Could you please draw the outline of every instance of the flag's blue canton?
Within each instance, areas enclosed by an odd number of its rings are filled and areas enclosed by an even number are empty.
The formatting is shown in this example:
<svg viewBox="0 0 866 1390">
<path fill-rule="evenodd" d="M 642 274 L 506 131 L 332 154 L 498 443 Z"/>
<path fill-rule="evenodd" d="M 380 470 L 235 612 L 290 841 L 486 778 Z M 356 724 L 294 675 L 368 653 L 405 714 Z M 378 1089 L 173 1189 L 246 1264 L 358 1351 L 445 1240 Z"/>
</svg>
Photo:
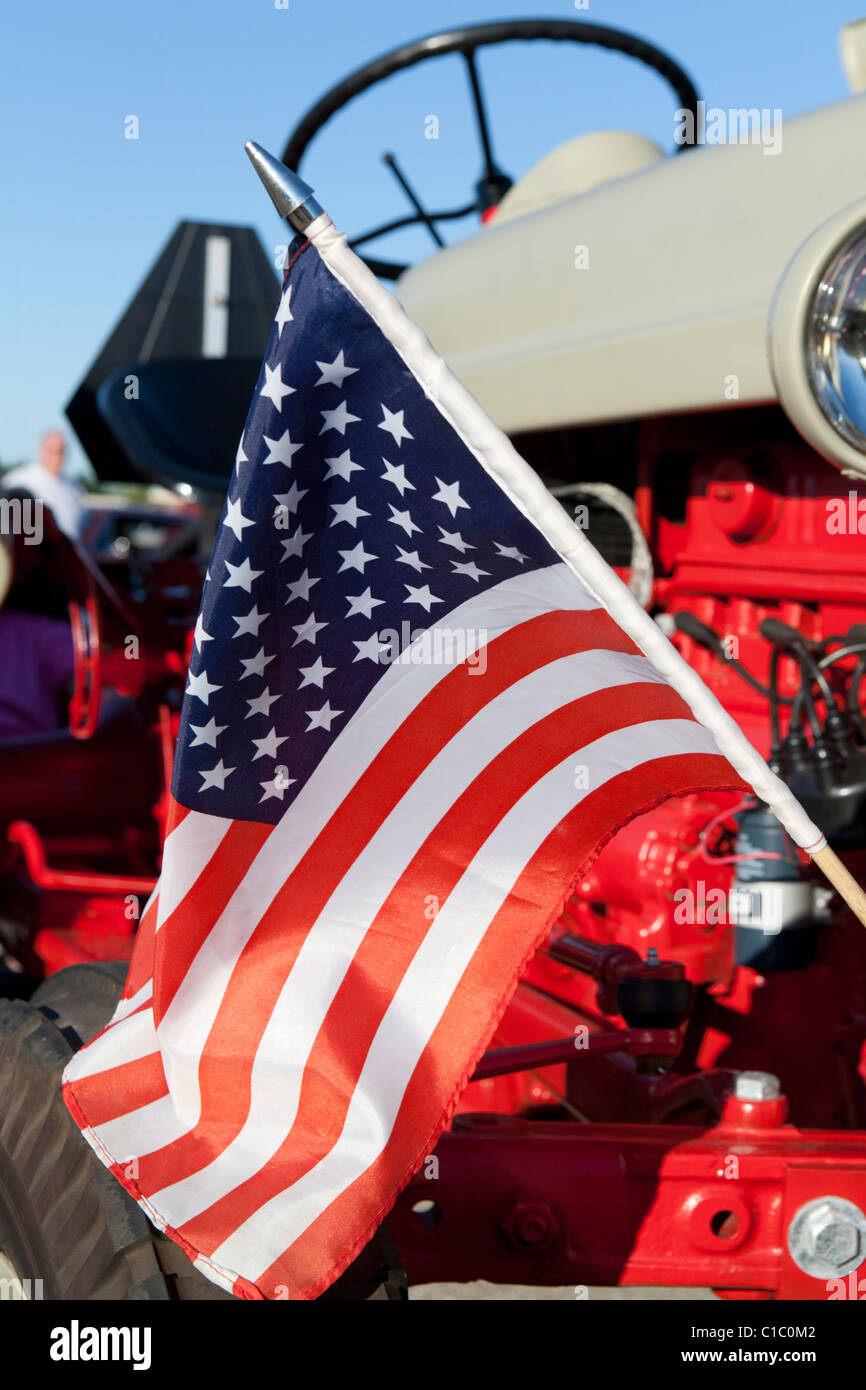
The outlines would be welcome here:
<svg viewBox="0 0 866 1390">
<path fill-rule="evenodd" d="M 451 610 L 506 578 L 557 562 L 557 554 L 481 468 L 366 313 L 325 267 L 313 248 L 297 238 L 289 254 L 298 256 L 288 276 L 241 442 L 206 580 L 182 715 L 172 792 L 184 806 L 211 814 L 273 823 L 280 819 L 311 772 L 387 668 L 388 634 L 441 626 Z"/>
</svg>

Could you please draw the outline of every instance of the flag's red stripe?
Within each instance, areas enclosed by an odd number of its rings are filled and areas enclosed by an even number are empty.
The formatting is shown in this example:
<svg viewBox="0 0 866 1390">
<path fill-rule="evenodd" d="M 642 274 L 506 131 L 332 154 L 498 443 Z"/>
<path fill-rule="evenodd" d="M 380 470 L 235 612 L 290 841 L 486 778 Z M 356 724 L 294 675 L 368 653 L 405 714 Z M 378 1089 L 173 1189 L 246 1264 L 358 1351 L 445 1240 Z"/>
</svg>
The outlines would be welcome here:
<svg viewBox="0 0 866 1390">
<path fill-rule="evenodd" d="M 604 610 L 550 612 L 515 626 L 487 645 L 487 668 L 484 677 L 470 677 L 463 665 L 447 673 L 413 710 L 378 753 L 268 907 L 240 955 L 199 1062 L 201 1117 L 198 1126 L 176 1141 L 141 1158 L 141 1191 L 151 1193 L 192 1174 L 214 1159 L 213 1120 L 218 1115 L 221 1138 L 227 1145 L 242 1128 L 249 1111 L 251 1070 L 260 1039 L 305 938 L 335 888 L 384 819 L 439 752 L 479 710 L 514 683 L 547 663 L 576 652 L 597 649 L 634 653 L 638 650 Z M 242 1033 L 246 1042 L 240 1058 L 234 1040 Z"/>
<path fill-rule="evenodd" d="M 157 1025 L 164 1016 L 196 955 L 250 867 L 253 860 L 274 829 L 272 824 L 235 820 L 226 832 L 189 892 L 162 924 L 157 935 L 154 967 L 154 1018 Z"/>
<path fill-rule="evenodd" d="M 161 1054 L 158 1050 L 146 1056 L 80 1079 L 75 1082 L 76 1097 L 91 1127 L 102 1125 L 163 1097 L 168 1092 Z"/>
<path fill-rule="evenodd" d="M 141 920 L 138 928 L 131 962 L 124 988 L 122 998 L 130 998 L 152 978 L 154 965 L 153 952 L 156 929 L 159 892 L 158 888 Z M 187 816 L 190 810 L 183 806 L 169 793 L 165 832 L 165 841 Z"/>
<path fill-rule="evenodd" d="M 526 963 L 558 915 L 573 886 L 564 882 L 561 869 L 566 862 L 576 865 L 575 880 L 584 874 L 598 850 L 623 823 L 670 796 L 696 789 L 741 789 L 726 759 L 715 755 L 680 754 L 655 759 L 612 779 L 587 797 L 557 826 L 529 862 L 486 933 L 445 1010 L 409 1083 L 389 1141 L 379 1158 L 312 1223 L 287 1252 L 255 1281 L 264 1298 L 273 1298 L 277 1285 L 287 1286 L 290 1297 L 315 1297 L 340 1274 L 370 1237 L 392 1203 L 394 1195 L 431 1150 L 464 1085 L 493 1034 Z M 546 925 L 527 936 L 527 900 L 541 909 L 529 917 Z M 441 1067 L 449 1071 L 448 1104 L 442 1109 Z M 352 1248 L 346 1250 L 346 1231 L 363 1232 Z M 382 1193 L 391 1194 L 383 1205 Z"/>
<path fill-rule="evenodd" d="M 257 1173 L 183 1227 L 184 1236 L 209 1255 L 265 1202 L 297 1181 L 328 1153 L 339 1138 L 369 1047 L 407 969 L 432 924 L 424 910 L 432 895 L 441 906 L 501 819 L 532 786 L 565 759 L 609 732 L 653 720 L 690 717 L 687 705 L 669 685 L 637 682 L 588 694 L 563 705 L 528 728 L 494 758 L 454 802 L 424 842 L 389 895 L 364 938 L 324 1020 L 306 1066 L 295 1124 L 274 1157 Z"/>
<path fill-rule="evenodd" d="M 178 802 L 169 792 L 169 801 L 164 838 L 167 840 L 172 831 L 178 827 L 190 813 L 190 809 Z"/>
<path fill-rule="evenodd" d="M 140 922 L 136 935 L 131 963 L 125 982 L 122 999 L 132 998 L 152 977 L 154 944 L 158 911 L 158 893 L 152 899 Z"/>
</svg>

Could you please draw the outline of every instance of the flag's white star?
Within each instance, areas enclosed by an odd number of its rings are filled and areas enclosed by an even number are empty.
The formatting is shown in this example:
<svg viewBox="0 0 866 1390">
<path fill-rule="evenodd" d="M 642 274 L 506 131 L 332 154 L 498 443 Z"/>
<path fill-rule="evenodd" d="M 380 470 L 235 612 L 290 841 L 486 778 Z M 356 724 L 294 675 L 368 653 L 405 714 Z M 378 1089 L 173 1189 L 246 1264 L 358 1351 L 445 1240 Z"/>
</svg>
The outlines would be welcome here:
<svg viewBox="0 0 866 1390">
<path fill-rule="evenodd" d="M 351 460 L 350 451 L 346 450 L 343 454 L 337 457 L 324 460 L 329 466 L 328 471 L 325 476 L 325 481 L 333 477 L 340 477 L 349 482 L 351 472 L 356 471 L 363 471 L 362 466 Z"/>
<path fill-rule="evenodd" d="M 229 726 L 217 726 L 213 717 L 205 726 L 194 726 L 190 724 L 190 728 L 195 735 L 189 746 L 193 747 L 201 745 L 206 745 L 216 749 L 216 738 Z"/>
<path fill-rule="evenodd" d="M 252 762 L 264 756 L 275 758 L 277 755 L 277 750 L 279 745 L 286 740 L 287 736 L 277 737 L 275 727 L 272 727 L 270 731 L 264 738 L 250 740 L 254 743 L 258 750 L 253 757 Z"/>
<path fill-rule="evenodd" d="M 421 533 L 421 528 L 414 523 L 408 510 L 404 511 L 399 511 L 391 504 L 388 503 L 391 515 L 388 521 L 403 528 L 409 538 L 415 532 Z"/>
<path fill-rule="evenodd" d="M 263 790 L 263 795 L 260 799 L 260 803 L 272 797 L 276 798 L 282 801 L 289 786 L 293 784 L 296 779 L 289 778 L 278 772 L 271 781 L 264 781 L 259 784 Z"/>
<path fill-rule="evenodd" d="M 327 622 L 316 622 L 314 612 L 311 612 L 307 619 L 299 625 L 295 625 L 293 629 L 297 635 L 295 640 L 292 645 L 295 646 L 303 641 L 307 641 L 315 645 L 318 632 L 328 625 Z"/>
<path fill-rule="evenodd" d="M 383 421 L 379 423 L 378 427 L 390 433 L 399 448 L 403 439 L 412 439 L 413 437 L 404 424 L 404 411 L 391 412 L 382 402 L 383 416 Z"/>
<path fill-rule="evenodd" d="M 476 548 L 463 540 L 462 536 L 459 532 L 451 533 L 447 532 L 443 527 L 439 526 L 440 534 L 440 543 L 454 548 L 462 553 Z"/>
<path fill-rule="evenodd" d="M 390 481 L 399 491 L 402 498 L 406 490 L 416 490 L 414 486 L 405 476 L 405 467 L 401 465 L 394 465 L 384 458 L 382 460 L 387 470 L 381 476 L 382 480 Z"/>
<path fill-rule="evenodd" d="M 352 550 L 342 550 L 338 552 L 343 562 L 339 568 L 338 573 L 351 568 L 357 569 L 362 575 L 366 564 L 379 557 L 364 550 L 363 542 L 359 542 Z"/>
<path fill-rule="evenodd" d="M 459 508 L 469 509 L 469 505 L 459 496 L 459 482 L 446 484 L 436 476 L 435 480 L 439 487 L 439 491 L 432 496 L 432 500 L 440 501 L 447 506 L 453 518 Z"/>
<path fill-rule="evenodd" d="M 341 387 L 346 376 L 356 373 L 359 369 L 346 365 L 342 349 L 337 355 L 333 363 L 316 362 L 322 374 L 316 382 L 315 386 L 331 384 Z"/>
<path fill-rule="evenodd" d="M 283 327 L 293 320 L 294 317 L 290 309 L 290 304 L 293 286 L 289 285 L 281 297 L 275 318 L 275 323 L 278 328 L 278 338 L 281 334 Z"/>
<path fill-rule="evenodd" d="M 240 499 L 235 501 L 227 500 L 226 514 L 223 523 L 232 530 L 238 540 L 242 540 L 242 535 L 244 528 L 255 524 L 253 521 L 243 516 Z"/>
<path fill-rule="evenodd" d="M 290 432 L 287 428 L 278 439 L 272 439 L 267 436 L 263 436 L 269 451 L 263 462 L 267 465 L 277 463 L 283 464 L 287 467 L 291 467 L 294 453 L 299 451 L 303 447 L 303 443 L 293 444 L 291 440 Z"/>
<path fill-rule="evenodd" d="M 225 766 L 221 758 L 215 767 L 209 770 L 199 770 L 199 774 L 203 780 L 199 791 L 203 791 L 208 788 L 213 788 L 224 790 L 226 777 L 237 768 Z"/>
<path fill-rule="evenodd" d="M 318 657 L 315 663 L 307 668 L 299 668 L 300 674 L 304 677 L 299 686 L 299 690 L 308 684 L 323 688 L 324 679 L 336 669 L 325 667 L 321 657 Z"/>
<path fill-rule="evenodd" d="M 341 435 L 345 434 L 346 428 L 349 423 L 358 422 L 361 418 L 349 413 L 346 401 L 342 401 L 334 410 L 320 412 L 324 422 L 320 431 L 320 435 L 332 429 L 337 430 Z"/>
<path fill-rule="evenodd" d="M 279 693 L 273 696 L 270 695 L 269 688 L 266 686 L 259 696 L 254 699 L 250 699 L 245 702 L 248 704 L 248 713 L 244 718 L 249 718 L 256 714 L 269 715 L 270 705 L 282 697 Z"/>
<path fill-rule="evenodd" d="M 236 453 L 235 464 L 236 471 L 239 473 L 241 463 L 249 460 L 244 450 L 244 445 L 243 434 L 242 436 Z"/>
<path fill-rule="evenodd" d="M 256 571 L 251 569 L 250 561 L 247 556 L 240 565 L 235 566 L 226 560 L 224 562 L 229 573 L 229 577 L 223 582 L 223 587 L 242 587 L 247 593 L 251 593 L 251 586 L 255 579 L 262 575 L 265 571 Z"/>
<path fill-rule="evenodd" d="M 455 573 L 463 574 L 477 582 L 484 575 L 489 575 L 490 572 L 482 570 L 473 562 L 455 562 L 451 562 Z"/>
<path fill-rule="evenodd" d="M 432 566 L 420 560 L 419 556 L 417 551 L 409 552 L 404 551 L 400 546 L 397 546 L 397 563 L 403 563 L 408 565 L 420 573 L 425 568 L 432 568 Z"/>
<path fill-rule="evenodd" d="M 277 410 L 281 412 L 283 397 L 294 392 L 295 388 L 283 383 L 281 366 L 278 364 L 274 369 L 265 364 L 266 384 L 260 391 L 260 395 L 271 400 Z"/>
<path fill-rule="evenodd" d="M 206 671 L 202 671 L 199 675 L 195 675 L 190 671 L 188 675 L 187 693 L 201 700 L 204 704 L 208 704 L 211 693 L 222 688 L 221 685 L 210 684 L 207 679 Z"/>
<path fill-rule="evenodd" d="M 306 541 L 310 539 L 313 533 L 304 533 L 301 526 L 299 524 L 290 537 L 281 541 L 284 551 L 281 562 L 291 557 L 300 557 Z"/>
<path fill-rule="evenodd" d="M 498 542 L 495 542 L 496 548 L 501 557 L 518 561 L 521 565 L 528 558 L 515 547 L 508 547 Z"/>
<path fill-rule="evenodd" d="M 262 788 L 264 793 L 259 804 L 269 798 L 274 797 L 282 801 L 289 786 L 297 779 L 289 778 L 284 771 L 277 771 L 274 778 L 270 782 L 266 781 L 259 784 Z"/>
<path fill-rule="evenodd" d="M 376 633 L 363 641 L 353 640 L 358 652 L 353 659 L 354 663 L 360 660 L 367 659 L 379 664 L 380 653 L 387 648 L 380 640 Z"/>
<path fill-rule="evenodd" d="M 209 640 L 213 640 L 212 636 L 205 631 L 203 624 L 203 615 L 199 613 L 196 623 L 194 633 L 194 644 L 198 651 L 201 652 L 203 643 Z"/>
<path fill-rule="evenodd" d="M 260 614 L 255 604 L 248 614 L 244 616 L 237 616 L 233 615 L 233 619 L 237 625 L 238 629 L 232 640 L 248 633 L 258 638 L 258 630 L 261 624 L 270 615 L 266 613 Z"/>
<path fill-rule="evenodd" d="M 275 516 L 282 510 L 291 515 L 295 515 L 301 499 L 307 494 L 308 489 L 299 489 L 294 481 L 290 489 L 282 494 L 274 494 L 273 497 L 276 504 Z"/>
<path fill-rule="evenodd" d="M 342 714 L 342 710 L 331 710 L 328 700 L 319 711 L 305 711 L 310 720 L 305 733 L 317 728 L 323 728 L 330 733 L 330 723 Z"/>
<path fill-rule="evenodd" d="M 308 602 L 311 588 L 320 581 L 320 577 L 311 577 L 306 568 L 303 573 L 295 582 L 287 584 L 289 592 L 289 597 L 286 601 L 286 605 L 298 598 Z"/>
<path fill-rule="evenodd" d="M 262 677 L 266 666 L 274 659 L 274 655 L 266 656 L 262 646 L 256 656 L 240 660 L 245 669 L 243 674 L 238 680 L 242 680 L 250 676 L 255 676 Z"/>
<path fill-rule="evenodd" d="M 356 528 L 359 518 L 368 516 L 371 514 L 357 505 L 357 498 L 351 497 L 344 503 L 330 505 L 335 514 L 330 524 L 331 527 L 343 523 L 347 523 Z"/>
<path fill-rule="evenodd" d="M 442 599 L 432 594 L 428 586 L 418 587 L 414 587 L 410 585 L 405 585 L 408 592 L 408 597 L 402 601 L 407 604 L 412 603 L 416 603 L 423 607 L 429 612 L 432 604 L 444 602 Z"/>
<path fill-rule="evenodd" d="M 369 586 L 364 593 L 356 596 L 346 596 L 349 606 L 347 617 L 358 615 L 371 618 L 373 607 L 382 605 L 385 601 L 373 598 Z"/>
</svg>

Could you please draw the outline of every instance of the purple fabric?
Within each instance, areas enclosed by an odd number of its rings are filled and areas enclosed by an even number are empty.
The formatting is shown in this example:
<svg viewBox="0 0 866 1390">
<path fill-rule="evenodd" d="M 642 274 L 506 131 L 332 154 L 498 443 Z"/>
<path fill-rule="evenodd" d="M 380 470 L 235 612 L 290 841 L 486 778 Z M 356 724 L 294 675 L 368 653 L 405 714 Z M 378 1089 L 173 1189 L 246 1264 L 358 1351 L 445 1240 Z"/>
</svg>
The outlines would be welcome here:
<svg viewBox="0 0 866 1390">
<path fill-rule="evenodd" d="M 63 710 L 64 685 L 71 677 L 75 666 L 71 630 L 67 623 L 39 615 L 0 610 L 0 740 L 55 730 L 62 727 L 65 718 Z"/>
</svg>

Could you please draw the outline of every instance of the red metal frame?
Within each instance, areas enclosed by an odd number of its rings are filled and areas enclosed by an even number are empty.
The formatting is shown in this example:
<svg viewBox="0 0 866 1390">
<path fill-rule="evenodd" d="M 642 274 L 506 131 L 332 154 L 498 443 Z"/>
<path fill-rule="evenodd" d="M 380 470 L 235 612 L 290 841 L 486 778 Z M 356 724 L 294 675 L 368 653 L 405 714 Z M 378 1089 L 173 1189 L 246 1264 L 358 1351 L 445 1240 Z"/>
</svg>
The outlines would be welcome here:
<svg viewBox="0 0 866 1390">
<path fill-rule="evenodd" d="M 411 1283 L 482 1279 L 513 1284 L 710 1287 L 729 1296 L 827 1300 L 833 1282 L 803 1274 L 789 1254 L 785 1234 L 796 1211 L 807 1201 L 830 1194 L 850 1200 L 866 1211 L 866 1134 L 800 1130 L 780 1122 L 778 1105 L 767 1123 L 753 1112 L 768 1102 L 759 1102 L 751 1114 L 740 1102 L 727 1107 L 722 1121 L 713 1128 L 540 1122 L 504 1115 L 460 1115 L 424 1166 L 401 1195 L 389 1220 Z"/>
</svg>

